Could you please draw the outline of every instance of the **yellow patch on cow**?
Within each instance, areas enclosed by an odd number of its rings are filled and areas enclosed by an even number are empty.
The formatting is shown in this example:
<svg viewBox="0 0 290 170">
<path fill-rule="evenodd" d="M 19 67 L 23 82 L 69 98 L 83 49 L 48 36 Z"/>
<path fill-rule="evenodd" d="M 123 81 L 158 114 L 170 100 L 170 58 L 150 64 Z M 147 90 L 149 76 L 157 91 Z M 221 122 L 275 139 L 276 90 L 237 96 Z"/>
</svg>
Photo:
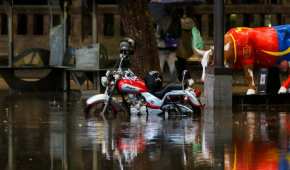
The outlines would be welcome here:
<svg viewBox="0 0 290 170">
<path fill-rule="evenodd" d="M 290 47 L 287 47 L 289 48 L 285 50 L 280 52 L 275 52 L 263 50 L 261 51 L 269 55 L 276 56 L 282 56 L 286 55 L 290 53 Z"/>
<path fill-rule="evenodd" d="M 229 34 L 232 39 L 234 46 L 234 58 L 235 56 L 234 61 L 234 65 L 236 63 L 237 59 L 237 53 L 236 42 L 232 34 Z"/>
<path fill-rule="evenodd" d="M 240 32 L 245 30 L 249 30 L 253 28 L 243 27 L 237 27 L 236 30 L 236 32 Z"/>
</svg>

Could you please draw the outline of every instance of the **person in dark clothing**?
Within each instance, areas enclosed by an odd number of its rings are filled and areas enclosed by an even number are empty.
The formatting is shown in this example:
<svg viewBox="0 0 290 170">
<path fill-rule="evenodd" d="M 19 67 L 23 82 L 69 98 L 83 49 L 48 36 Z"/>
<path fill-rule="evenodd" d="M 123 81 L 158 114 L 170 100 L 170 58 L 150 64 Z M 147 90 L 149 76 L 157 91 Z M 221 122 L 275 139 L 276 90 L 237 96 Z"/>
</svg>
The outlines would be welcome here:
<svg viewBox="0 0 290 170">
<path fill-rule="evenodd" d="M 181 82 L 182 78 L 182 74 L 184 69 L 185 69 L 186 63 L 187 60 L 194 55 L 194 51 L 193 49 L 194 47 L 200 49 L 204 48 L 203 47 L 203 41 L 197 28 L 192 18 L 185 16 L 184 15 L 181 19 L 181 34 L 179 44 L 177 51 L 177 57 L 176 66 L 178 77 L 178 78 Z"/>
<path fill-rule="evenodd" d="M 166 62 L 169 68 L 170 78 L 170 82 L 175 82 L 176 80 L 176 70 L 175 66 L 176 56 L 176 49 L 178 48 L 181 32 L 180 15 L 177 15 L 175 10 L 171 15 L 164 16 L 161 21 L 157 24 L 156 35 L 157 39 L 157 43 L 159 51 L 159 57 L 161 72 L 164 72 L 164 67 Z"/>
</svg>

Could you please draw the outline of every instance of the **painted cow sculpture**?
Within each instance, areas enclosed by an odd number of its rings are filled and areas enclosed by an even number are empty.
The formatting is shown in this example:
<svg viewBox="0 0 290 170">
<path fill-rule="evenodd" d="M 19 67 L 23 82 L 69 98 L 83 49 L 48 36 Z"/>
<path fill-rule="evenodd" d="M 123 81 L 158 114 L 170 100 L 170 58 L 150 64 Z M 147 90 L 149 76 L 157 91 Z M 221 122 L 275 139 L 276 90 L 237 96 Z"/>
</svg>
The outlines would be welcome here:
<svg viewBox="0 0 290 170">
<path fill-rule="evenodd" d="M 249 87 L 247 94 L 255 94 L 256 90 L 254 79 L 253 70 L 254 67 L 262 68 L 269 68 L 275 66 L 279 66 L 282 61 L 290 63 L 290 25 L 279 25 L 281 26 L 251 28 L 243 27 L 232 28 L 225 34 L 224 39 L 225 44 L 224 47 L 224 62 L 225 66 L 235 69 L 243 69 L 245 73 L 245 77 Z M 212 59 L 213 52 L 213 48 L 206 51 L 195 49 L 195 51 L 203 56 L 201 63 L 203 67 L 203 73 L 202 80 L 204 80 L 205 74 L 205 68 L 211 63 Z M 285 93 L 290 84 L 290 77 L 289 75 L 288 80 L 284 81 L 278 93 Z"/>
</svg>

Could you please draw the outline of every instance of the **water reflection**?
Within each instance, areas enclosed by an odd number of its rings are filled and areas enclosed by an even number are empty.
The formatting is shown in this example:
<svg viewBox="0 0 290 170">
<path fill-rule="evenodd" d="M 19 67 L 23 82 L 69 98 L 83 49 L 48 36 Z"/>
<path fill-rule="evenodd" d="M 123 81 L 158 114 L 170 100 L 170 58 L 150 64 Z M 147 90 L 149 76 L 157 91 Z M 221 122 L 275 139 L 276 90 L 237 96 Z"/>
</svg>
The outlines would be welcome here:
<svg viewBox="0 0 290 170">
<path fill-rule="evenodd" d="M 124 122 L 112 121 L 108 122 L 89 120 L 85 131 L 83 130 L 78 133 L 83 134 L 86 130 L 86 135 L 77 135 L 79 137 L 80 145 L 88 146 L 88 142 L 99 145 L 100 149 L 96 151 L 100 153 L 102 162 L 110 161 L 120 169 L 124 169 L 138 167 L 138 169 L 159 169 L 166 166 L 169 169 L 187 166 L 188 162 L 192 162 L 189 157 L 192 156 L 193 151 L 198 152 L 200 147 L 200 121 L 194 121 L 190 118 L 165 121 L 161 117 L 155 116 L 150 116 L 149 118 L 136 116 L 132 115 L 130 122 Z M 142 166 L 145 160 L 148 164 L 151 163 L 152 167 Z M 100 166 L 101 169 L 106 168 L 110 168 L 105 165 L 107 167 Z M 164 161 L 165 164 L 160 164 L 160 161 Z M 156 163 L 155 167 L 152 165 Z"/>
<path fill-rule="evenodd" d="M 199 169 L 256 170 L 289 169 L 289 155 L 290 145 L 289 141 L 290 123 L 290 114 L 286 112 L 275 113 L 261 112 L 242 112 L 233 114 L 226 110 L 206 110 L 197 120 L 189 117 L 176 117 L 165 120 L 161 117 L 155 115 L 145 116 L 132 115 L 129 121 L 112 120 L 104 121 L 99 118 L 85 119 L 82 113 L 82 102 L 79 97 L 72 97 L 68 98 L 62 94 L 0 94 L 1 105 L 0 110 L 0 169 L 9 170 L 34 170 L 38 169 L 51 170 L 96 170 L 131 169 L 145 170 L 166 169 Z"/>
<path fill-rule="evenodd" d="M 289 169 L 289 140 L 289 132 L 287 129 L 289 126 L 289 114 L 285 113 L 273 114 L 269 114 L 263 113 L 257 114 L 252 112 L 248 112 L 243 118 L 241 115 L 240 121 L 236 123 L 237 128 L 235 128 L 236 130 L 234 138 L 235 144 L 235 169 L 263 169 L 270 170 L 279 169 L 283 170 Z"/>
</svg>

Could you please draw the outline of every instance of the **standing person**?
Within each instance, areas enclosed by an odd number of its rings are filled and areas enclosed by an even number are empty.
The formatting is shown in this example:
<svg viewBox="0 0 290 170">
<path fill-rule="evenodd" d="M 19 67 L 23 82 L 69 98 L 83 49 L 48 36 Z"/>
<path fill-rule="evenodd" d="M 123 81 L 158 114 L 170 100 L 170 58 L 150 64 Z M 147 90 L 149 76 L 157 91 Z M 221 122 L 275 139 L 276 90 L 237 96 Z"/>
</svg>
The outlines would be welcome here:
<svg viewBox="0 0 290 170">
<path fill-rule="evenodd" d="M 178 78 L 181 82 L 182 77 L 182 73 L 185 68 L 186 63 L 187 59 L 194 55 L 194 47 L 198 49 L 200 49 L 204 48 L 204 45 L 203 40 L 198 29 L 197 28 L 195 23 L 192 18 L 188 17 L 185 14 L 181 19 L 181 36 L 178 49 L 177 52 L 177 58 L 176 65 L 178 77 Z"/>
<path fill-rule="evenodd" d="M 177 59 L 176 56 L 176 51 L 180 37 L 181 28 L 180 19 L 179 15 L 177 15 L 177 12 L 174 12 L 170 15 L 164 16 L 161 21 L 157 25 L 156 34 L 157 40 L 157 44 L 159 51 L 159 57 L 161 72 L 164 73 L 165 63 L 167 63 L 169 68 L 170 78 L 169 82 L 175 82 L 176 80 L 176 73 L 175 75 L 176 70 L 175 63 Z"/>
</svg>

